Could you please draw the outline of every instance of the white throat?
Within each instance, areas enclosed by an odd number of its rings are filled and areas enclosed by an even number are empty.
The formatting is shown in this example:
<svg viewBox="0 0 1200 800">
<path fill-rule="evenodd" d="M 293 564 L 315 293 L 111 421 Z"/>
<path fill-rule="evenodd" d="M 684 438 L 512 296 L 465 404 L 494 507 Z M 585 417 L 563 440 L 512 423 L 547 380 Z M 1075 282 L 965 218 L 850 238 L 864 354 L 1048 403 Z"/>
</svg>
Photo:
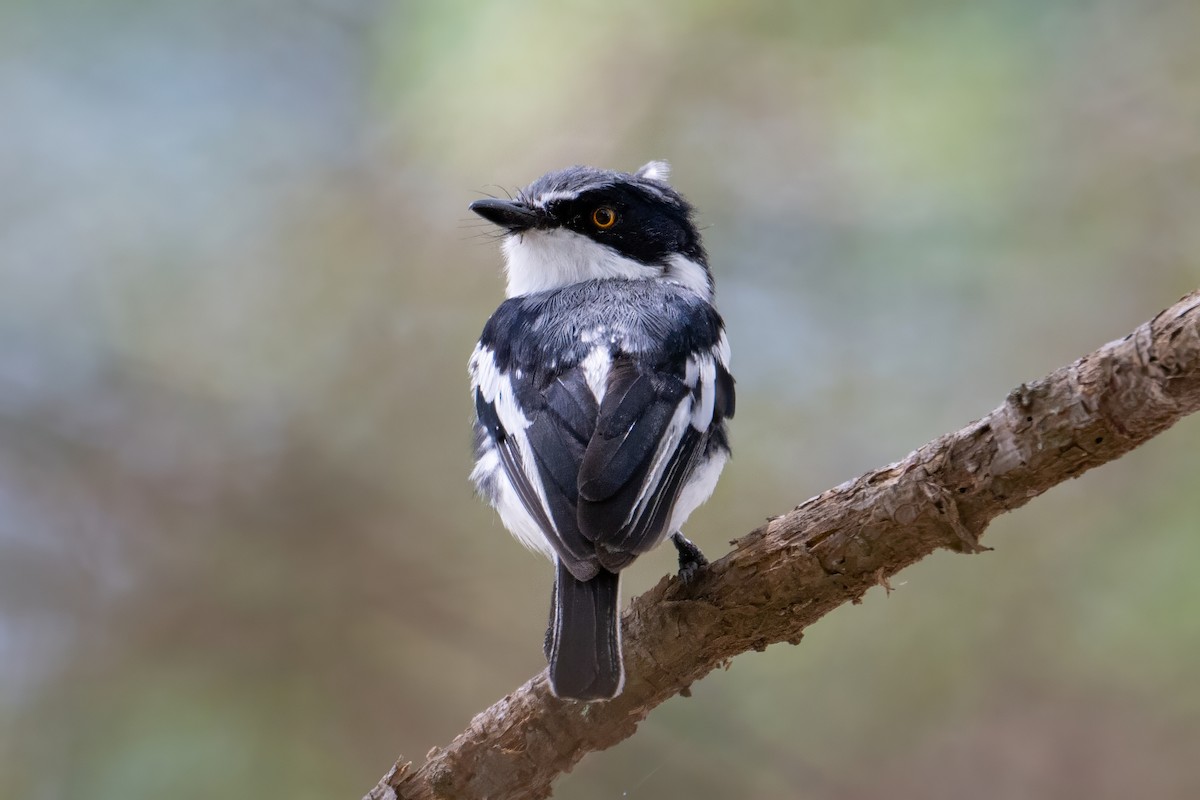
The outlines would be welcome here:
<svg viewBox="0 0 1200 800">
<path fill-rule="evenodd" d="M 507 236 L 502 246 L 507 274 L 507 297 L 513 297 L 560 288 L 589 280 L 609 278 L 643 279 L 661 276 L 661 268 L 640 264 L 580 234 L 560 228 L 546 230 L 532 230 Z"/>
<path fill-rule="evenodd" d="M 547 230 L 533 230 L 507 236 L 502 246 L 507 276 L 506 297 L 513 297 L 551 290 L 590 280 L 610 278 L 642 279 L 659 278 L 680 284 L 708 299 L 713 295 L 707 270 L 698 263 L 678 254 L 668 257 L 665 267 L 641 264 L 618 253 L 581 234 L 560 228 Z"/>
</svg>

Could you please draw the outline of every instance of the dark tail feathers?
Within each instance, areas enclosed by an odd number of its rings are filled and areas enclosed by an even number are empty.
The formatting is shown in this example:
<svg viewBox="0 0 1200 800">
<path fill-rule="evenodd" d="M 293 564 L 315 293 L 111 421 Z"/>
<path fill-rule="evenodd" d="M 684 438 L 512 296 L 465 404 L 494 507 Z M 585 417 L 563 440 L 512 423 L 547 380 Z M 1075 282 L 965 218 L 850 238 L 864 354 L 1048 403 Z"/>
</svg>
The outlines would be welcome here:
<svg viewBox="0 0 1200 800">
<path fill-rule="evenodd" d="M 589 581 L 580 581 L 559 561 L 557 565 L 555 600 L 551 624 L 551 639 L 548 653 L 550 685 L 555 695 L 561 698 L 580 700 L 608 700 L 620 693 L 624 680 L 618 615 L 620 575 L 603 569 Z"/>
</svg>

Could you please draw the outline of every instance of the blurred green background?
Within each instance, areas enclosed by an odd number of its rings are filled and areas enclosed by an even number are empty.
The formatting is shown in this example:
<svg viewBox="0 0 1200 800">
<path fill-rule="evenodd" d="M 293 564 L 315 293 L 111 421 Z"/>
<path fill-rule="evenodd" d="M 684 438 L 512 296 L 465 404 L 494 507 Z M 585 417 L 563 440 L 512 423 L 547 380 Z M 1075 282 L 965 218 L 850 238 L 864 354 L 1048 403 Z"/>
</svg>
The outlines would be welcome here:
<svg viewBox="0 0 1200 800">
<path fill-rule="evenodd" d="M 765 518 L 988 412 L 1013 388 L 1121 335 L 1200 283 L 1200 3 L 1046 2 L 638 3 L 48 1 L 0 4 L 0 798 L 359 798 L 401 753 L 417 760 L 539 669 L 552 570 L 513 542 L 471 491 L 466 356 L 502 291 L 497 247 L 465 210 L 469 201 L 575 162 L 632 170 L 653 157 L 672 161 L 675 185 L 699 206 L 740 381 L 734 462 L 687 532 L 713 556 Z M 560 798 L 1193 798 L 1200 795 L 1199 419 L 1190 419 L 1129 457 L 1061 487 L 993 527 L 986 556 L 936 555 L 813 627 L 802 644 L 744 656 L 654 712 L 631 741 L 588 758 L 556 786 Z M 638 563 L 625 588 L 639 593 L 674 566 L 669 547 Z"/>
</svg>

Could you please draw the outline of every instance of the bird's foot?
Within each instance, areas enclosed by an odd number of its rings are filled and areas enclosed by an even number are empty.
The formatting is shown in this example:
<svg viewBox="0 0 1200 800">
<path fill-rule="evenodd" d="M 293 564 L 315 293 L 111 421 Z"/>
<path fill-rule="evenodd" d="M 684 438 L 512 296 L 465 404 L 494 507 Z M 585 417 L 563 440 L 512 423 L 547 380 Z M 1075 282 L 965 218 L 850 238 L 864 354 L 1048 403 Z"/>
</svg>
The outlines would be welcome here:
<svg viewBox="0 0 1200 800">
<path fill-rule="evenodd" d="M 678 552 L 678 578 L 684 585 L 691 583 L 697 576 L 700 570 L 709 563 L 698 547 L 680 533 L 676 531 L 671 538 Z"/>
</svg>

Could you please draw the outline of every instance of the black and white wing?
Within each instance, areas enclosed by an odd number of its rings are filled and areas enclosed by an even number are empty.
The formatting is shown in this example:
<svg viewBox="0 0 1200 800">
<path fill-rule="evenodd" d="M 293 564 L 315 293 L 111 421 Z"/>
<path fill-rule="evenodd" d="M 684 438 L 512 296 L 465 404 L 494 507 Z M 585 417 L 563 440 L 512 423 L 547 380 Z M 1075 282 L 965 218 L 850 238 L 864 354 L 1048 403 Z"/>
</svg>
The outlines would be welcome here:
<svg viewBox="0 0 1200 800">
<path fill-rule="evenodd" d="M 711 492 L 728 453 L 724 421 L 734 412 L 734 385 L 728 369 L 728 349 L 718 316 L 708 307 L 704 312 L 712 317 L 703 336 L 663 337 L 663 345 L 632 354 L 607 341 L 593 346 L 566 368 L 548 374 L 532 364 L 526 369 L 498 356 L 487 341 L 481 341 L 470 361 L 477 416 L 477 462 L 473 477 L 482 494 L 496 507 L 509 530 L 526 545 L 558 559 L 580 580 L 589 580 L 601 567 L 615 573 L 670 534 Z"/>
<path fill-rule="evenodd" d="M 506 370 L 497 365 L 493 351 L 482 342 L 472 355 L 470 366 L 476 411 L 476 465 L 471 476 L 482 495 L 496 508 L 505 526 L 524 545 L 553 559 L 559 558 L 583 581 L 597 572 L 593 547 L 579 532 L 574 512 L 577 495 L 574 479 L 597 415 L 597 405 L 579 370 L 566 371 L 541 390 L 535 384 L 535 373 L 517 368 Z"/>
<path fill-rule="evenodd" d="M 614 357 L 593 435 L 580 464 L 577 518 L 583 536 L 594 545 L 598 561 L 614 572 L 663 541 L 711 491 L 728 452 L 723 423 L 734 411 L 733 380 L 715 348 L 699 352 L 682 355 L 682 363 L 668 368 L 631 356 Z M 686 510 L 679 508 L 681 496 L 699 475 L 707 484 Z"/>
</svg>

